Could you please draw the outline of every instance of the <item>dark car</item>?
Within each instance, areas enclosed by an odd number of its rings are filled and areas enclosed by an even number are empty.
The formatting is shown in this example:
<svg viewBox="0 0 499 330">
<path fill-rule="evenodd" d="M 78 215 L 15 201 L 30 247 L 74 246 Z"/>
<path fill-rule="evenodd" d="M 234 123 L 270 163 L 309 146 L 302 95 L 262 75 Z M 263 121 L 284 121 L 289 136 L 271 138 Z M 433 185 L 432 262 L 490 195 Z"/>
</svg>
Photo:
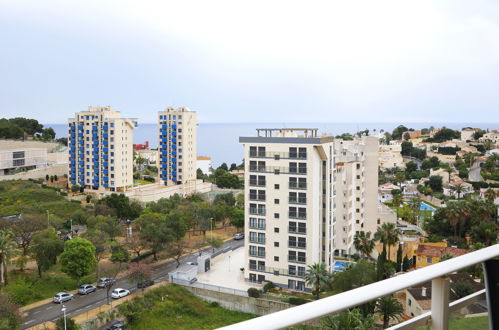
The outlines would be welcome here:
<svg viewBox="0 0 499 330">
<path fill-rule="evenodd" d="M 104 288 L 108 286 L 112 286 L 116 281 L 115 280 L 111 278 L 103 277 L 104 278 L 100 278 L 97 284 L 97 287 L 100 288 Z"/>
<path fill-rule="evenodd" d="M 141 282 L 137 284 L 137 288 L 141 289 L 154 285 L 154 281 L 152 280 L 148 280 Z"/>
<path fill-rule="evenodd" d="M 107 326 L 101 329 L 104 330 L 120 330 L 124 329 L 125 324 L 123 321 L 119 320 L 114 320 Z"/>
</svg>

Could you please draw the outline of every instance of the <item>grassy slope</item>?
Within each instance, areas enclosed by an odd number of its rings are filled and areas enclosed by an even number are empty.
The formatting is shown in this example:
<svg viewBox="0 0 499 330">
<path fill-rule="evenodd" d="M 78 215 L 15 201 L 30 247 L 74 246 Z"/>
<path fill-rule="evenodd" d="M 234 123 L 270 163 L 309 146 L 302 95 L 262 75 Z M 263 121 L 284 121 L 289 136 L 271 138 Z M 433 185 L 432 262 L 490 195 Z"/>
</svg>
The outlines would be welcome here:
<svg viewBox="0 0 499 330">
<path fill-rule="evenodd" d="M 212 329 L 246 320 L 255 317 L 254 315 L 229 310 L 216 306 L 211 305 L 197 297 L 182 287 L 175 285 L 169 285 L 164 287 L 154 290 L 146 294 L 144 298 L 137 298 L 133 300 L 133 304 L 139 305 L 143 306 L 140 315 L 138 320 L 128 325 L 132 329 L 146 330 L 157 329 Z"/>
</svg>

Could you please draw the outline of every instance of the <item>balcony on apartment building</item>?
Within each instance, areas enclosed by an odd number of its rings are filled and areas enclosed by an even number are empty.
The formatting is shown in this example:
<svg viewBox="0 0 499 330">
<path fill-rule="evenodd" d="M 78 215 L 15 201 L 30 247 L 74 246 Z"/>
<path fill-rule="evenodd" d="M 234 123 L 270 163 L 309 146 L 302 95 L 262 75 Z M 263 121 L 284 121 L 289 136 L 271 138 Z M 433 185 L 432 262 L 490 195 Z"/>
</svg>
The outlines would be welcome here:
<svg viewBox="0 0 499 330">
<path fill-rule="evenodd" d="M 414 329 L 421 326 L 430 326 L 435 330 L 448 330 L 450 313 L 457 311 L 480 300 L 487 299 L 489 323 L 489 329 L 499 329 L 499 259 L 499 243 L 492 246 L 441 262 L 434 265 L 422 268 L 381 281 L 305 304 L 221 328 L 227 330 L 252 329 L 280 329 L 290 327 L 308 321 L 343 311 L 428 281 L 431 281 L 431 311 L 395 325 L 388 329 Z M 457 300 L 449 303 L 450 288 L 448 275 L 462 269 L 483 262 L 486 288 Z M 288 261 L 295 261 L 297 255 L 293 252 Z"/>
</svg>

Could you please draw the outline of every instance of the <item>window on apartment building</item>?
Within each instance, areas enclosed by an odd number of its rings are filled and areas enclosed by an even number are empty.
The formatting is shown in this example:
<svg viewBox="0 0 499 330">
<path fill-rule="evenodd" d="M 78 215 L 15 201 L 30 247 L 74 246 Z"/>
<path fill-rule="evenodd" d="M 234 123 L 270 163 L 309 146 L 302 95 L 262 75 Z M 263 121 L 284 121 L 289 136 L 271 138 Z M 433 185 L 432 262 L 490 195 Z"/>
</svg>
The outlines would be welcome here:
<svg viewBox="0 0 499 330">
<path fill-rule="evenodd" d="M 274 184 L 274 189 L 278 190 L 279 188 L 280 190 L 280 185 L 278 184 Z"/>
<path fill-rule="evenodd" d="M 360 190 L 360 186 L 356 186 L 356 190 Z"/>
<path fill-rule="evenodd" d="M 360 209 L 356 209 L 356 213 L 360 213 Z"/>
<path fill-rule="evenodd" d="M 300 147 L 298 150 L 298 158 L 302 159 L 306 159 L 307 157 L 307 151 L 305 147 Z"/>
<path fill-rule="evenodd" d="M 278 213 L 274 213 L 274 217 L 275 219 L 279 219 L 280 218 L 280 214 Z"/>
<path fill-rule="evenodd" d="M 357 219 L 356 222 L 358 225 L 360 222 L 360 220 Z"/>
<path fill-rule="evenodd" d="M 289 172 L 292 173 L 298 173 L 298 163 L 294 162 L 290 162 L 289 165 Z"/>
<path fill-rule="evenodd" d="M 359 196 L 358 198 L 357 196 L 356 201 L 359 202 L 360 200 Z"/>
<path fill-rule="evenodd" d="M 432 264 L 432 258 L 431 257 L 427 257 L 426 260 L 426 261 L 428 264 Z"/>
<path fill-rule="evenodd" d="M 377 219 L 377 224 L 379 225 L 381 223 L 380 219 Z"/>
<path fill-rule="evenodd" d="M 251 218 L 250 216 L 249 221 L 249 227 L 252 228 L 257 228 L 257 219 L 255 218 Z"/>
<path fill-rule="evenodd" d="M 255 146 L 250 146 L 249 149 L 249 153 L 250 157 L 256 157 L 257 155 L 257 147 Z"/>
<path fill-rule="evenodd" d="M 358 178 L 356 179 L 360 179 L 360 175 L 355 176 Z"/>
<path fill-rule="evenodd" d="M 266 155 L 266 147 L 258 147 L 258 156 L 261 157 L 265 157 Z"/>
<path fill-rule="evenodd" d="M 279 242 L 274 242 L 274 247 L 279 247 Z"/>
<path fill-rule="evenodd" d="M 291 275 L 296 275 L 296 266 L 294 265 L 289 265 L 288 268 L 288 274 Z"/>
<path fill-rule="evenodd" d="M 412 300 L 410 299 L 408 299 L 408 306 L 411 306 L 412 304 Z"/>
<path fill-rule="evenodd" d="M 279 233 L 279 227 L 274 227 L 274 231 L 275 233 Z"/>
<path fill-rule="evenodd" d="M 289 150 L 289 158 L 298 158 L 298 151 L 296 147 L 290 147 Z"/>
<path fill-rule="evenodd" d="M 308 164 L 304 163 L 299 163 L 298 166 L 298 173 L 302 174 L 306 174 L 307 173 L 307 169 L 306 165 Z"/>
<path fill-rule="evenodd" d="M 257 256 L 257 247 L 252 245 L 250 245 L 249 248 L 249 255 L 252 256 Z"/>
<path fill-rule="evenodd" d="M 279 204 L 279 199 L 274 199 L 274 204 Z"/>
<path fill-rule="evenodd" d="M 279 261 L 279 257 L 278 256 L 274 256 L 274 261 L 278 261 L 277 262 Z"/>
<path fill-rule="evenodd" d="M 249 263 L 249 269 L 252 270 L 256 270 L 257 268 L 257 261 L 255 260 L 251 260 L 250 258 Z"/>
<path fill-rule="evenodd" d="M 359 170 L 360 168 L 360 164 L 356 164 L 356 169 Z"/>
<path fill-rule="evenodd" d="M 288 289 L 295 290 L 297 289 L 296 282 L 296 280 L 288 280 Z"/>
</svg>

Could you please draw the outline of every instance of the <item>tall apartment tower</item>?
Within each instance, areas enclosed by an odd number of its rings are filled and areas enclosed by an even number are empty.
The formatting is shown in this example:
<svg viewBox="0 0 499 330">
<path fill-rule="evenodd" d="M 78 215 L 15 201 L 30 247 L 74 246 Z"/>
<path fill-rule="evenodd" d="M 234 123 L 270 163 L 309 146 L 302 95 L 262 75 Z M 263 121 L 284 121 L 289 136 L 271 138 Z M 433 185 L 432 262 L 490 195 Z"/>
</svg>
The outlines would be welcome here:
<svg viewBox="0 0 499 330">
<path fill-rule="evenodd" d="M 137 125 L 137 119 L 122 118 L 120 113 L 108 107 L 90 107 L 85 111 L 77 112 L 74 117 L 68 120 L 70 160 L 68 177 L 71 185 L 77 184 L 87 189 L 120 192 L 125 190 L 133 185 L 133 130 Z"/>
<path fill-rule="evenodd" d="M 158 120 L 160 163 L 159 175 L 165 185 L 182 184 L 194 183 L 196 179 L 197 163 L 197 154 L 196 141 L 197 129 L 196 112 L 192 111 L 186 107 L 181 107 L 177 108 L 169 107 L 158 113 Z"/>
<path fill-rule="evenodd" d="M 297 290 L 309 290 L 304 279 L 307 265 L 324 262 L 331 271 L 336 257 L 353 253 L 353 237 L 356 231 L 371 230 L 377 226 L 377 149 L 378 143 L 375 137 L 366 137 L 353 141 L 342 141 L 329 136 L 318 136 L 316 128 L 299 129 L 257 129 L 257 137 L 240 137 L 239 141 L 244 146 L 245 172 L 245 236 L 246 258 L 245 277 L 250 281 L 259 282 L 270 281 L 282 287 Z"/>
</svg>

